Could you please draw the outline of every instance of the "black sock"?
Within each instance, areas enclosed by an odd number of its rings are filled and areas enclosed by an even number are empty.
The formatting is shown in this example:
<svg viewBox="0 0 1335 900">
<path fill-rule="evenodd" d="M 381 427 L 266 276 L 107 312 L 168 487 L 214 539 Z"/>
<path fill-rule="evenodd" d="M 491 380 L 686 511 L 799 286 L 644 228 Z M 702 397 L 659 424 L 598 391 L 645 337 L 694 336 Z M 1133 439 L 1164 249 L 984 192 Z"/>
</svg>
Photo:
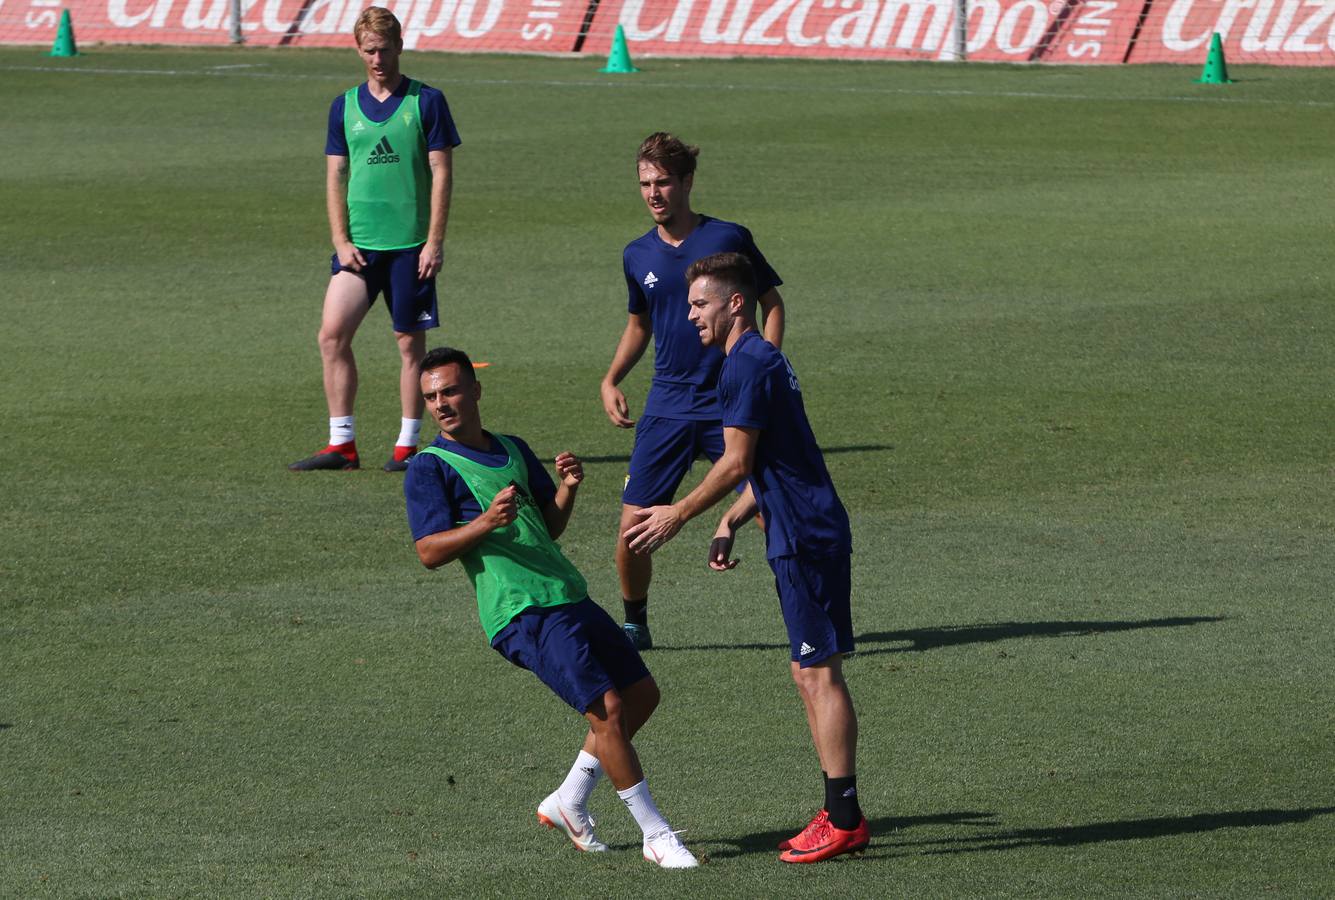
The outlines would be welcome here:
<svg viewBox="0 0 1335 900">
<path fill-rule="evenodd" d="M 635 601 L 623 599 L 624 614 L 626 623 L 647 627 L 647 597 L 643 599 Z"/>
<path fill-rule="evenodd" d="M 851 830 L 857 827 L 863 817 L 857 798 L 856 783 L 856 775 L 843 777 L 831 777 L 826 782 L 826 809 L 833 825 L 842 830 Z"/>
</svg>

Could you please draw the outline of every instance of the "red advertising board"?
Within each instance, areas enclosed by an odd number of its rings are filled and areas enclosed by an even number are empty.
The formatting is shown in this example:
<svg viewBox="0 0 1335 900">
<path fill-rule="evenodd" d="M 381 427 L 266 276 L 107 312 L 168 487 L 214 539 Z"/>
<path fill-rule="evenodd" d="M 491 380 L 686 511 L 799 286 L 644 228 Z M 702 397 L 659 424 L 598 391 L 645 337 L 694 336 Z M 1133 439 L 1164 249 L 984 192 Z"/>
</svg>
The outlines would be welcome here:
<svg viewBox="0 0 1335 900">
<path fill-rule="evenodd" d="M 403 22 L 405 46 L 409 49 L 520 52 L 569 52 L 573 48 L 585 14 L 586 0 L 382 0 Z M 39 43 L 52 41 L 62 7 L 70 10 L 79 42 L 198 44 L 227 44 L 231 28 L 228 0 L 0 0 L 0 14 L 4 26 L 0 41 Z M 351 46 L 351 30 L 356 17 L 371 0 L 241 0 L 241 36 L 249 45 Z"/>
<path fill-rule="evenodd" d="M 1335 0 L 1089 0 L 969 0 L 966 54 L 970 60 L 1074 63 L 1169 62 L 1203 64 L 1212 31 L 1222 34 L 1229 61 L 1293 65 L 1335 65 Z M 600 5 L 585 50 L 606 53 L 616 25 L 623 26 L 632 53 L 701 56 L 757 55 L 873 59 L 954 59 L 955 3 L 951 0 L 611 0 Z M 1146 17 L 1137 37 L 1136 26 L 1143 13 Z"/>
<path fill-rule="evenodd" d="M 605 53 L 617 24 L 623 26 L 632 53 L 698 56 L 756 55 L 870 59 L 955 59 L 955 0 L 604 0 L 584 49 Z M 1086 63 L 1121 63 L 1142 4 L 1137 0 L 970 0 L 966 49 L 967 59 L 1014 62 L 1051 61 Z"/>
<path fill-rule="evenodd" d="M 1294 66 L 1335 66 L 1335 0 L 1155 0 L 1146 18 L 1140 37 L 1130 55 L 1129 62 L 1199 62 L 1208 51 L 1212 34 L 1220 33 L 1229 65 L 1250 62 Z"/>
<path fill-rule="evenodd" d="M 584 41 L 578 41 L 591 0 L 381 0 L 401 18 L 408 49 L 607 54 L 617 25 L 624 29 L 632 56 L 760 56 L 873 59 L 956 59 L 956 0 L 600 0 Z M 1213 32 L 1221 34 L 1229 64 L 1335 65 L 1335 0 L 968 0 L 966 57 L 982 61 L 1117 64 L 1125 61 L 1203 64 Z M 53 40 L 61 8 L 70 9 L 80 42 L 219 44 L 230 40 L 230 0 L 0 0 L 0 43 L 48 43 Z M 241 0 L 241 37 L 251 45 L 349 46 L 352 23 L 369 0 Z"/>
</svg>

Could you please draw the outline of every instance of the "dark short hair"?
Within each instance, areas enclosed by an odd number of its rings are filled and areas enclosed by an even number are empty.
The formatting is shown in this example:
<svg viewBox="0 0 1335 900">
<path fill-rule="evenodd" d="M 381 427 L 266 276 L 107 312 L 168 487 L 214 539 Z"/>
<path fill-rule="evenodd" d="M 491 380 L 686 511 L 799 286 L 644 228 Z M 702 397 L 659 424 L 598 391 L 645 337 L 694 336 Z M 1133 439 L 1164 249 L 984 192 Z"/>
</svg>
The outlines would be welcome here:
<svg viewBox="0 0 1335 900">
<path fill-rule="evenodd" d="M 730 294 L 735 292 L 740 293 L 748 304 L 755 303 L 757 293 L 754 269 L 750 260 L 746 255 L 735 252 L 724 252 L 710 255 L 697 260 L 689 266 L 685 274 L 685 279 L 688 285 L 703 277 L 708 277 L 716 281 Z"/>
<path fill-rule="evenodd" d="M 469 380 L 476 381 L 476 376 L 473 363 L 465 352 L 455 348 L 442 346 L 432 349 L 424 356 L 418 367 L 419 377 L 427 371 L 453 364 L 459 366 L 468 376 Z"/>
<path fill-rule="evenodd" d="M 640 146 L 637 157 L 637 164 L 644 162 L 650 163 L 672 176 L 684 178 L 695 173 L 699 151 L 698 147 L 688 145 L 672 134 L 665 132 L 657 132 L 646 138 Z"/>
</svg>

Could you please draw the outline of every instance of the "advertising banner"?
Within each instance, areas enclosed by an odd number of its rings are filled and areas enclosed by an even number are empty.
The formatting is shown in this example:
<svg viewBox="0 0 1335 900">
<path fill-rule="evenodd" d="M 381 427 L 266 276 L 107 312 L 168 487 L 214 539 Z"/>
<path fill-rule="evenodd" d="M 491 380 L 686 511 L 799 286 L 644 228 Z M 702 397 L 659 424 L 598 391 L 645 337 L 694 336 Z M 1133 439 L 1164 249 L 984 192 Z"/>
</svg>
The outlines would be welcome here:
<svg viewBox="0 0 1335 900">
<path fill-rule="evenodd" d="M 623 26 L 632 53 L 701 56 L 765 55 L 830 58 L 955 60 L 955 0 L 603 0 L 584 48 L 590 52 L 606 52 L 616 25 Z M 1012 62 L 1041 61 L 1087 63 L 1121 63 L 1143 3 L 1137 0 L 970 0 L 966 48 L 967 59 Z"/>
<path fill-rule="evenodd" d="M 382 0 L 403 22 L 406 48 L 424 50 L 608 54 L 617 25 L 623 26 L 631 56 L 756 56 L 904 60 L 956 60 L 956 0 L 506 0 Z M 1221 35 L 1230 64 L 1335 65 L 1335 0 L 968 0 L 965 57 L 976 61 L 1106 64 L 1163 62 L 1203 65 L 1213 32 Z M 231 40 L 230 0 L 0 0 L 0 43 L 50 43 L 54 38 L 62 7 L 70 9 L 80 42 L 222 44 Z M 369 0 L 241 0 L 241 38 L 249 46 L 350 46 L 352 23 Z"/>
<path fill-rule="evenodd" d="M 586 0 L 381 0 L 403 23 L 406 49 L 509 52 L 570 52 L 574 47 L 587 6 Z M 0 41 L 42 44 L 53 40 L 62 7 L 70 10 L 79 42 L 195 44 L 228 44 L 231 27 L 229 0 L 0 0 L 4 26 Z M 241 0 L 241 34 L 245 44 L 259 46 L 352 46 L 351 30 L 357 16 L 371 0 Z"/>
<path fill-rule="evenodd" d="M 1150 9 L 1137 42 L 1131 51 L 1129 62 L 1199 63 L 1207 53 L 1213 32 L 1221 34 L 1226 58 L 1230 65 L 1253 63 L 1293 66 L 1335 66 L 1335 0 L 1155 0 Z"/>
</svg>

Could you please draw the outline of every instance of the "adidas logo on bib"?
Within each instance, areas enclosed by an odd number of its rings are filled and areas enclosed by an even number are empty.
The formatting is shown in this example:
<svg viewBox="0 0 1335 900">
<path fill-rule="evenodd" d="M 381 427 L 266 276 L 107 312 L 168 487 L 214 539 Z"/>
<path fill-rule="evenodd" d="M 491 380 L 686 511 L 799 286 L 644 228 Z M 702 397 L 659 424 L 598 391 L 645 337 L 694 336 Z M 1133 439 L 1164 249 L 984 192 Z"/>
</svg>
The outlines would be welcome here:
<svg viewBox="0 0 1335 900">
<path fill-rule="evenodd" d="M 378 144 L 373 149 L 371 154 L 367 161 L 368 165 L 396 163 L 400 162 L 400 156 L 394 152 L 386 136 L 382 137 Z"/>
</svg>

